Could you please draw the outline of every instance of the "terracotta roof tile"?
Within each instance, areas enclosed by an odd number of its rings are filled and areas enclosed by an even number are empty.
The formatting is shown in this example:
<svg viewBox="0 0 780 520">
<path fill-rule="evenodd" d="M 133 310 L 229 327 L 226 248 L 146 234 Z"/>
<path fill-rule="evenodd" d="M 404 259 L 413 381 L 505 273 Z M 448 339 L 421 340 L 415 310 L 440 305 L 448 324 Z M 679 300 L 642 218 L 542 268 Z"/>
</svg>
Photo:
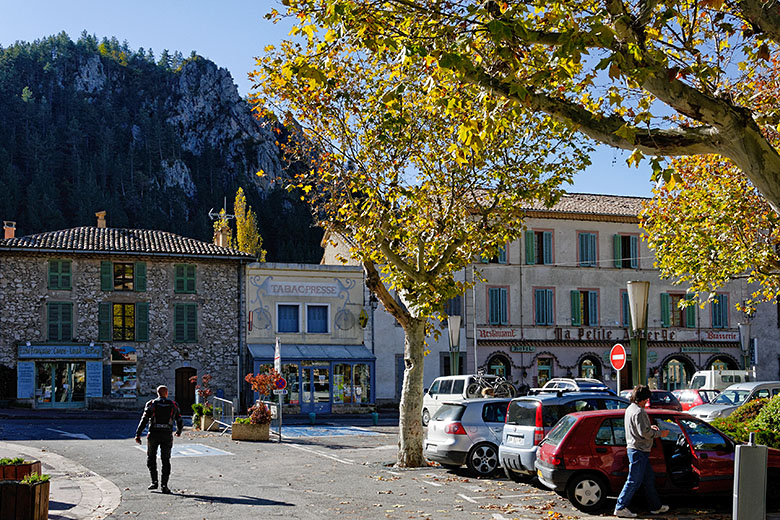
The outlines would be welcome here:
<svg viewBox="0 0 780 520">
<path fill-rule="evenodd" d="M 631 217 L 637 217 L 641 210 L 644 203 L 650 200 L 649 198 L 639 197 L 595 194 L 575 193 L 565 193 L 555 205 L 549 208 L 540 203 L 532 203 L 523 208 L 529 211 L 536 211 L 590 215 L 605 215 Z"/>
<path fill-rule="evenodd" d="M 253 259 L 251 255 L 239 251 L 164 231 L 141 229 L 79 227 L 69 229 L 47 232 L 15 238 L 0 240 L 0 250 L 64 250 L 85 253 L 124 253 L 141 255 L 146 254 L 168 254 L 178 256 L 209 256 Z"/>
</svg>

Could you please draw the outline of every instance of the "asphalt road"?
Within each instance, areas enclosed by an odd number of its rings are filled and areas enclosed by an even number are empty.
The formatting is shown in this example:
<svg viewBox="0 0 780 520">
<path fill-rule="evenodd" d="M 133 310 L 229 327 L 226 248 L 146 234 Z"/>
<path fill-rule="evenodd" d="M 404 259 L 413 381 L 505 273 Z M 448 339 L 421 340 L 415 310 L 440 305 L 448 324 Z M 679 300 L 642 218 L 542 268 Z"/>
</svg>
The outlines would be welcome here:
<svg viewBox="0 0 780 520">
<path fill-rule="evenodd" d="M 324 437 L 298 436 L 278 442 L 254 443 L 232 441 L 229 436 L 187 430 L 177 441 L 170 486 L 174 495 L 146 491 L 149 479 L 145 464 L 145 452 L 133 442 L 135 420 L 64 420 L 53 422 L 9 419 L 0 424 L 0 439 L 45 449 L 72 459 L 116 484 L 122 492 L 121 504 L 110 518 L 216 519 L 273 518 L 298 519 L 479 519 L 504 520 L 513 518 L 574 520 L 588 517 L 572 507 L 567 500 L 546 489 L 527 484 L 517 484 L 503 478 L 473 479 L 465 470 L 451 471 L 438 467 L 415 469 L 398 469 L 393 467 L 396 452 L 397 428 L 384 426 L 341 430 L 341 434 Z M 731 518 L 729 496 L 716 499 L 688 498 L 669 501 L 673 508 L 668 517 Z M 299 427 L 289 429 L 290 434 L 323 433 L 322 429 Z M 610 509 L 601 516 L 609 518 Z"/>
</svg>

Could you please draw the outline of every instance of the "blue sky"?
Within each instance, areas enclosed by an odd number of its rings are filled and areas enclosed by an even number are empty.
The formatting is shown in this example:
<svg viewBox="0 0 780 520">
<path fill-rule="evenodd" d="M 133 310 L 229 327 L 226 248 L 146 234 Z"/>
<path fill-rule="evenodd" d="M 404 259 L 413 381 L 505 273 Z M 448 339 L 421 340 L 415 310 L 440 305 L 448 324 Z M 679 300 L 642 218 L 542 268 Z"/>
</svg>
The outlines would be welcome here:
<svg viewBox="0 0 780 520">
<path fill-rule="evenodd" d="M 192 50 L 230 71 L 243 96 L 251 87 L 246 75 L 253 69 L 255 56 L 261 55 L 266 45 L 277 43 L 287 35 L 290 26 L 274 25 L 262 16 L 278 3 L 274 0 L 233 0 L 226 2 L 198 0 L 161 0 L 155 1 L 139 0 L 129 3 L 101 2 L 82 0 L 39 0 L 32 2 L 0 0 L 0 45 L 6 47 L 17 41 L 32 41 L 64 31 L 75 41 L 83 30 L 98 37 L 115 37 L 121 42 L 126 39 L 131 49 L 152 48 L 157 56 L 164 50 L 179 51 L 187 57 Z M 574 185 L 568 191 L 620 195 L 651 196 L 650 170 L 646 164 L 640 169 L 627 166 L 625 162 L 628 153 L 600 146 L 591 167 L 576 176 Z"/>
</svg>

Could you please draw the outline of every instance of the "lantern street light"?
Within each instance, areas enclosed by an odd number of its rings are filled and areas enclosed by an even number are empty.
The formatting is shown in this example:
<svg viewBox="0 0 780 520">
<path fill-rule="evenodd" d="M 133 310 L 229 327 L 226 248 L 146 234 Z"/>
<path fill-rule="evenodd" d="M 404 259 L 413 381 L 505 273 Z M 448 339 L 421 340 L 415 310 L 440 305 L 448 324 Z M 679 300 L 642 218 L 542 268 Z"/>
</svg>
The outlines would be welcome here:
<svg viewBox="0 0 780 520">
<path fill-rule="evenodd" d="M 738 325 L 740 342 L 743 359 L 743 369 L 749 369 L 750 357 L 750 330 L 751 326 L 749 322 L 739 323 Z"/>
<path fill-rule="evenodd" d="M 450 357 L 450 375 L 457 375 L 459 372 L 458 368 L 459 366 L 459 353 L 461 316 L 457 315 L 458 316 L 448 316 L 447 320 L 448 322 L 449 343 Z"/>
<path fill-rule="evenodd" d="M 628 281 L 627 286 L 632 332 L 630 341 L 631 347 L 632 373 L 634 385 L 647 385 L 647 312 L 650 281 Z"/>
</svg>

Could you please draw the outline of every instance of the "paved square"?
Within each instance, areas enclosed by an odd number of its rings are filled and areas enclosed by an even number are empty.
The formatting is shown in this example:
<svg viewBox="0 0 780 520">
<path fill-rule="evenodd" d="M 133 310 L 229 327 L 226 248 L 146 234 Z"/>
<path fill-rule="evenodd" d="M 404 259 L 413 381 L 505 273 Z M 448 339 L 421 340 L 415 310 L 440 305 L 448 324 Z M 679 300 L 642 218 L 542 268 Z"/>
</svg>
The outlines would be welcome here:
<svg viewBox="0 0 780 520">
<path fill-rule="evenodd" d="M 381 433 L 370 430 L 356 427 L 324 426 L 282 426 L 282 438 L 318 437 L 357 435 L 364 436 L 384 435 Z M 278 426 L 273 430 L 278 431 Z"/>
<path fill-rule="evenodd" d="M 220 456 L 225 455 L 232 455 L 234 454 L 226 451 L 200 444 L 174 444 L 171 454 L 171 458 L 184 457 Z M 141 446 L 136 446 L 136 448 L 145 452 L 146 452 L 146 446 L 145 444 Z"/>
</svg>

